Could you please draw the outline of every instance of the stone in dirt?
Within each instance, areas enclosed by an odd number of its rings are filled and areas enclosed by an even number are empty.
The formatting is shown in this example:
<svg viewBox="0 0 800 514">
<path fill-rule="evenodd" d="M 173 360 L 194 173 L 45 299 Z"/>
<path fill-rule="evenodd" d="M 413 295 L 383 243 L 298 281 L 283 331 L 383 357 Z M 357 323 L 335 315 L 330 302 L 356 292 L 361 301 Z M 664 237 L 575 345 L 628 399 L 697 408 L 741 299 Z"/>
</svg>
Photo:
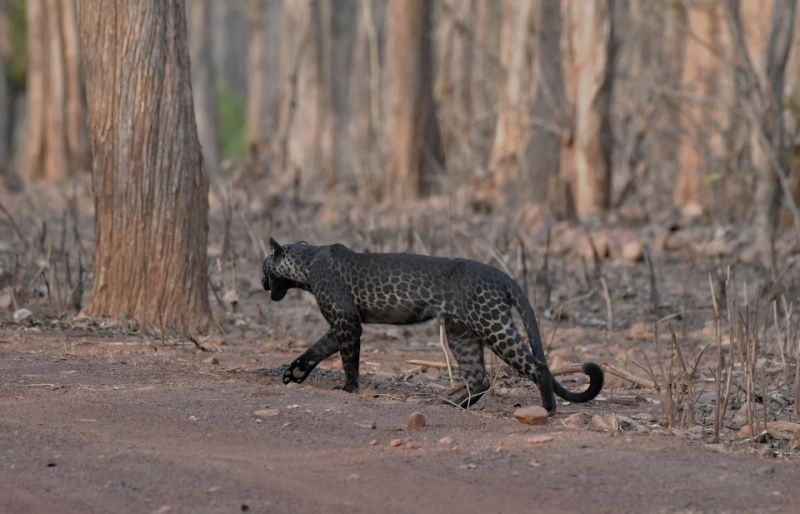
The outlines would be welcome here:
<svg viewBox="0 0 800 514">
<path fill-rule="evenodd" d="M 549 442 L 555 439 L 552 435 L 541 434 L 528 438 L 527 443 L 532 446 Z"/>
<path fill-rule="evenodd" d="M 255 418 L 261 420 L 269 418 L 278 416 L 280 414 L 280 410 L 276 408 L 268 408 L 266 409 L 261 409 L 257 410 L 252 413 Z"/>
<path fill-rule="evenodd" d="M 8 288 L 1 292 L 0 293 L 0 309 L 4 310 L 10 308 L 13 303 L 13 299 L 10 288 Z"/>
<path fill-rule="evenodd" d="M 209 357 L 201 361 L 205 364 L 214 365 L 219 365 L 220 363 L 219 359 L 216 357 Z"/>
<path fill-rule="evenodd" d="M 520 423 L 532 425 L 543 425 L 547 423 L 549 415 L 547 411 L 543 407 L 537 406 L 531 406 L 518 409 L 514 412 L 514 416 Z"/>
<path fill-rule="evenodd" d="M 426 424 L 426 420 L 423 414 L 419 412 L 413 412 L 408 418 L 406 426 L 406 430 L 410 430 L 419 429 L 423 428 Z"/>
<path fill-rule="evenodd" d="M 777 439 L 791 439 L 800 435 L 800 424 L 786 421 L 768 421 L 766 430 L 773 437 Z M 750 425 L 745 425 L 734 435 L 734 439 L 744 439 L 755 436 L 750 429 Z M 754 423 L 756 431 L 756 436 L 763 428 L 763 423 Z"/>
<path fill-rule="evenodd" d="M 399 447 L 402 443 L 401 439 L 394 439 L 389 442 L 389 446 L 392 447 Z"/>
<path fill-rule="evenodd" d="M 17 309 L 13 314 L 13 318 L 15 322 L 20 322 L 26 320 L 34 314 L 30 310 L 25 308 Z"/>
<path fill-rule="evenodd" d="M 568 416 L 564 421 L 564 426 L 575 427 L 579 427 L 583 426 L 586 422 L 586 416 L 582 413 L 575 413 Z"/>
<path fill-rule="evenodd" d="M 441 438 L 440 438 L 438 442 L 440 444 L 447 445 L 452 444 L 454 440 L 453 439 L 451 436 L 445 436 Z"/>
</svg>

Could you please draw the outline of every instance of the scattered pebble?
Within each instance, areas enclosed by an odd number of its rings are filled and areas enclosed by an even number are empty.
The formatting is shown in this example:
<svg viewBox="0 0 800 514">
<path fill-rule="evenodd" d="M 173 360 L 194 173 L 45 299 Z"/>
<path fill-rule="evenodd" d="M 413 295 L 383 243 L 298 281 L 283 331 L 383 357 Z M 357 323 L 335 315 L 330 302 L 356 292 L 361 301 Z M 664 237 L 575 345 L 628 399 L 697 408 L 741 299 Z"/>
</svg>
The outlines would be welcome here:
<svg viewBox="0 0 800 514">
<path fill-rule="evenodd" d="M 547 423 L 549 415 L 547 411 L 543 407 L 537 406 L 518 408 L 514 413 L 514 416 L 520 423 L 532 425 L 543 425 Z"/>
<path fill-rule="evenodd" d="M 207 358 L 202 361 L 204 364 L 213 365 L 219 365 L 220 363 L 219 359 L 216 357 L 211 356 Z"/>
<path fill-rule="evenodd" d="M 565 426 L 574 427 L 581 427 L 586 423 L 586 419 L 584 413 L 575 413 L 565 418 L 564 423 Z"/>
<path fill-rule="evenodd" d="M 394 439 L 389 442 L 389 446 L 392 447 L 398 447 L 402 444 L 402 440 L 400 439 Z"/>
<path fill-rule="evenodd" d="M 764 465 L 766 466 L 762 466 L 755 469 L 755 474 L 761 476 L 773 475 L 775 472 L 775 467 L 772 465 Z"/>
<path fill-rule="evenodd" d="M 409 417 L 406 426 L 406 430 L 411 430 L 423 428 L 426 424 L 426 420 L 423 414 L 419 412 L 413 412 Z"/>
<path fill-rule="evenodd" d="M 257 410 L 252 413 L 255 418 L 261 420 L 277 416 L 280 414 L 280 410 L 276 408 L 269 408 L 265 409 L 261 409 Z"/>
<path fill-rule="evenodd" d="M 528 462 L 528 465 L 531 467 L 540 467 L 541 465 L 541 463 L 535 460 L 532 460 Z"/>
<path fill-rule="evenodd" d="M 554 440 L 553 436 L 542 434 L 543 435 L 538 435 L 528 438 L 527 441 L 528 445 L 536 445 L 546 443 Z"/>
<path fill-rule="evenodd" d="M 213 486 L 207 489 L 208 494 L 209 493 L 213 493 L 217 492 L 221 490 L 221 486 Z"/>
<path fill-rule="evenodd" d="M 439 444 L 448 445 L 452 444 L 454 440 L 451 436 L 445 436 L 441 438 L 440 438 L 438 442 Z"/>
<path fill-rule="evenodd" d="M 20 322 L 26 320 L 32 316 L 33 314 L 31 310 L 25 308 L 21 308 L 16 310 L 13 315 L 14 322 Z"/>
<path fill-rule="evenodd" d="M 360 479 L 360 475 L 356 473 L 353 473 L 349 475 L 347 477 L 348 482 L 349 481 L 355 481 Z"/>
<path fill-rule="evenodd" d="M 369 441 L 369 445 L 372 446 L 376 445 L 377 443 L 377 439 L 373 439 Z"/>
<path fill-rule="evenodd" d="M 0 309 L 4 310 L 10 308 L 13 303 L 13 298 L 10 289 L 5 289 L 0 295 Z"/>
<path fill-rule="evenodd" d="M 227 290 L 223 296 L 223 300 L 228 303 L 232 305 L 235 305 L 239 303 L 239 298 L 238 293 L 234 290 Z"/>
<path fill-rule="evenodd" d="M 152 511 L 152 514 L 166 514 L 172 511 L 173 510 L 171 506 L 167 505 L 162 505 L 159 509 Z"/>
</svg>

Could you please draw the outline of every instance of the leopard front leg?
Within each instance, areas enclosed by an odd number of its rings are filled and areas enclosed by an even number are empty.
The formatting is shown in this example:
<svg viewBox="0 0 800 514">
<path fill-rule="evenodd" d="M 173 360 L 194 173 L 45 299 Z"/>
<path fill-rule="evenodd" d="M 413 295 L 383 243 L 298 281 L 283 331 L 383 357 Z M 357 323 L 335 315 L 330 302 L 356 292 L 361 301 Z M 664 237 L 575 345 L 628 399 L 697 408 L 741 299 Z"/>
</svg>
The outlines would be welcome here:
<svg viewBox="0 0 800 514">
<path fill-rule="evenodd" d="M 319 363 L 339 350 L 339 345 L 332 330 L 330 330 L 299 357 L 292 362 L 284 373 L 283 378 L 284 385 L 291 382 L 302 383 Z"/>
<path fill-rule="evenodd" d="M 358 389 L 359 379 L 360 343 L 360 338 L 362 330 L 360 319 L 354 316 L 344 316 L 335 323 L 333 330 L 338 344 L 346 379 L 343 388 L 346 392 L 354 392 Z"/>
<path fill-rule="evenodd" d="M 321 312 L 330 325 L 332 333 L 337 343 L 341 356 L 346 379 L 343 389 L 349 393 L 358 390 L 359 372 L 360 339 L 362 331 L 360 314 L 347 285 L 337 273 L 333 272 L 325 266 L 319 264 L 312 267 L 311 275 L 312 291 L 316 299 Z"/>
</svg>

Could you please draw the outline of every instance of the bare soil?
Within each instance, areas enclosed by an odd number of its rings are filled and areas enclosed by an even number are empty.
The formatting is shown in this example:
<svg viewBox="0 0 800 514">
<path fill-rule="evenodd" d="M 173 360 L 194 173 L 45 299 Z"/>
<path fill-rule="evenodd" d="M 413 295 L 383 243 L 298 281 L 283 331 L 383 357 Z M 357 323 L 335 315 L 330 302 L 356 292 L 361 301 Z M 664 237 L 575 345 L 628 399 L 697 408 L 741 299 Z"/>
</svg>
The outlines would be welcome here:
<svg viewBox="0 0 800 514">
<path fill-rule="evenodd" d="M 704 442 L 668 436 L 659 430 L 599 431 L 565 425 L 565 418 L 574 413 L 634 415 L 648 410 L 646 396 L 611 388 L 591 405 L 563 405 L 546 426 L 522 426 L 512 416 L 515 405 L 539 403 L 536 389 L 509 376 L 474 409 L 464 412 L 442 403 L 448 379 L 435 371 L 403 373 L 409 358 L 442 359 L 436 346 L 413 349 L 391 340 L 365 343 L 364 376 L 361 393 L 350 395 L 334 388 L 343 381 L 336 360 L 330 360 L 303 385 L 284 386 L 280 381 L 281 364 L 290 361 L 299 350 L 230 338 L 214 353 L 198 350 L 192 342 L 149 339 L 106 331 L 52 331 L 39 327 L 0 331 L 0 512 L 528 512 L 795 512 L 800 498 L 798 461 L 765 460 Z M 428 425 L 416 431 L 405 431 L 406 418 L 416 410 L 424 413 Z M 262 408 L 279 409 L 279 415 L 258 421 L 251 413 Z M 388 446 L 394 438 L 403 441 L 399 447 Z M 220 364 L 207 362 L 214 355 Z"/>
</svg>

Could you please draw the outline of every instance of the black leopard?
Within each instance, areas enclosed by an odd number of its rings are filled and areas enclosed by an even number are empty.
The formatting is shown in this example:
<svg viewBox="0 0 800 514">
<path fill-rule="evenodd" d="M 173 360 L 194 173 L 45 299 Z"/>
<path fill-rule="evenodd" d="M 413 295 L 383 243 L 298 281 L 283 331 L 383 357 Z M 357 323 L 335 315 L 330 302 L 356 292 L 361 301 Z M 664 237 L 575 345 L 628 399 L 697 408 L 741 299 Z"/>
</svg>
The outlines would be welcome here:
<svg viewBox="0 0 800 514">
<path fill-rule="evenodd" d="M 271 254 L 263 261 L 262 284 L 275 302 L 281 300 L 289 288 L 299 288 L 313 293 L 323 315 L 330 325 L 329 331 L 289 366 L 283 377 L 284 383 L 302 382 L 319 363 L 336 352 L 340 352 L 346 379 L 343 390 L 352 392 L 358 389 L 360 340 L 363 323 L 414 324 L 437 318 L 443 320 L 451 350 L 467 383 L 467 392 L 454 402 L 465 409 L 477 402 L 490 386 L 484 363 L 483 348 L 487 346 L 516 371 L 531 379 L 539 386 L 544 407 L 552 414 L 556 409 L 555 394 L 570 402 L 587 402 L 596 397 L 605 382 L 603 372 L 597 364 L 585 363 L 581 368 L 590 378 L 588 389 L 578 393 L 569 391 L 553 378 L 547 365 L 535 315 L 523 291 L 515 281 L 502 271 L 482 263 L 465 259 L 435 257 L 411 254 L 356 253 L 342 245 L 316 246 L 303 242 L 282 246 L 270 238 Z M 519 334 L 512 317 L 513 308 L 519 312 L 528 335 L 528 345 Z"/>
</svg>

